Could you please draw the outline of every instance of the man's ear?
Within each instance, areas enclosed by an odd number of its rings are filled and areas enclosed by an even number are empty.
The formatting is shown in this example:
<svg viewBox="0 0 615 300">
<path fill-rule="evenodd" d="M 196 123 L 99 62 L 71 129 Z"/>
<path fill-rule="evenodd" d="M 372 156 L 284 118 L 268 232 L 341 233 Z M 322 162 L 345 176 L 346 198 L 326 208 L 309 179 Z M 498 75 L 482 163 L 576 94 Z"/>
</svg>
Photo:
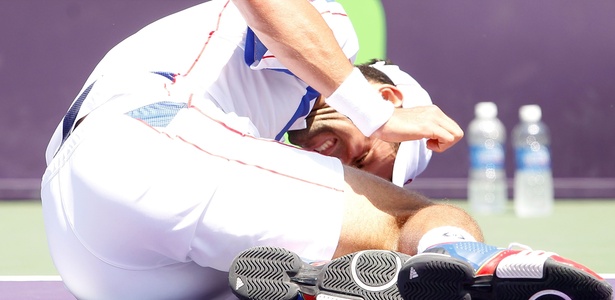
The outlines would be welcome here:
<svg viewBox="0 0 615 300">
<path fill-rule="evenodd" d="M 379 88 L 380 95 L 381 93 L 382 98 L 393 103 L 394 107 L 398 107 L 396 108 L 402 107 L 403 97 L 403 95 L 399 89 L 395 86 L 387 84 L 383 85 Z"/>
</svg>

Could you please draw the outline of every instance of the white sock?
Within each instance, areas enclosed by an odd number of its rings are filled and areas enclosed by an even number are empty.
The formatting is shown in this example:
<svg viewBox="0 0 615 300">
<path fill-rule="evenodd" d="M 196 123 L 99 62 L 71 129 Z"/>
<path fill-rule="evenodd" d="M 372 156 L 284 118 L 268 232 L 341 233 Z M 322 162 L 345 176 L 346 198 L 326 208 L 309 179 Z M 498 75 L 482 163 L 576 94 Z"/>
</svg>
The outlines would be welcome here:
<svg viewBox="0 0 615 300">
<path fill-rule="evenodd" d="M 475 242 L 476 240 L 473 236 L 466 231 L 458 227 L 450 226 L 445 226 L 432 229 L 423 235 L 418 244 L 418 254 L 423 252 L 430 247 L 439 244 L 449 242 L 463 241 L 470 242 Z"/>
</svg>

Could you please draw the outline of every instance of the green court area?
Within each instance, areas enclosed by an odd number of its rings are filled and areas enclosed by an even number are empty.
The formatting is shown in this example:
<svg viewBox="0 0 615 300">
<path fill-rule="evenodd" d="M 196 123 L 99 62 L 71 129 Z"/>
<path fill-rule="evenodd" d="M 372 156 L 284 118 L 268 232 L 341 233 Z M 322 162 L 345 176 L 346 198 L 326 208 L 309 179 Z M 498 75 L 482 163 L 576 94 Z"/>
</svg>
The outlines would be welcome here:
<svg viewBox="0 0 615 300">
<path fill-rule="evenodd" d="M 0 201 L 0 275 L 57 275 L 49 254 L 45 234 L 40 201 Z"/>
<path fill-rule="evenodd" d="M 506 246 L 513 241 L 530 246 L 534 249 L 548 250 L 583 264 L 600 273 L 615 273 L 615 258 L 613 254 L 615 249 L 615 200 L 566 200 L 556 201 L 554 213 L 551 217 L 523 219 L 516 217 L 513 212 L 512 203 L 505 214 L 494 216 L 486 216 L 474 215 L 481 226 L 487 243 L 498 246 Z M 466 201 L 451 201 L 452 203 L 467 209 Z"/>
<path fill-rule="evenodd" d="M 612 252 L 615 248 L 615 199 L 613 200 L 573 200 L 557 201 L 554 215 L 546 218 L 520 219 L 514 216 L 511 205 L 507 213 L 495 216 L 475 216 L 482 227 L 488 243 L 497 246 L 506 246 L 512 242 L 525 244 L 535 249 L 542 249 L 556 252 L 561 255 L 581 263 L 600 273 L 615 273 L 615 257 Z M 48 251 L 44 230 L 40 201 L 0 201 L 0 275 L 57 275 Z M 449 203 L 466 208 L 466 201 L 450 200 Z"/>
</svg>

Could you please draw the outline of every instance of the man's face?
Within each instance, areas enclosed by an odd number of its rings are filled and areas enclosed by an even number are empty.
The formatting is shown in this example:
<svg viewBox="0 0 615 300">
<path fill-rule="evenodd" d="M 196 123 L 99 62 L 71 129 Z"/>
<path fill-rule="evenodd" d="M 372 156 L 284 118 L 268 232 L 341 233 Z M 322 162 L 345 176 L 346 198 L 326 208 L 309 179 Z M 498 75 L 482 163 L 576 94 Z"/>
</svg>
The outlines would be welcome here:
<svg viewBox="0 0 615 300">
<path fill-rule="evenodd" d="M 305 149 L 315 151 L 324 155 L 336 157 L 341 160 L 343 164 L 349 165 L 366 171 L 391 181 L 394 162 L 399 144 L 386 142 L 379 139 L 365 137 L 353 123 L 347 117 L 325 104 L 325 100 L 321 98 L 316 101 L 313 109 L 306 118 L 307 128 L 289 132 L 289 138 L 292 143 Z M 377 88 L 382 85 L 373 85 Z"/>
</svg>

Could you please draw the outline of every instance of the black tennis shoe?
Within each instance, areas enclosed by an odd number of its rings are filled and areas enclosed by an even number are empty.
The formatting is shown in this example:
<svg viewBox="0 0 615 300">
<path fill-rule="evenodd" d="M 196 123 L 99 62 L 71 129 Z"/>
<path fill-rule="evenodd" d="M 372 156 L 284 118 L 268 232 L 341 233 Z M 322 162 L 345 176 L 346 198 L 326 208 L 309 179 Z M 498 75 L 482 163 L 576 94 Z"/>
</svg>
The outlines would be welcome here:
<svg viewBox="0 0 615 300">
<path fill-rule="evenodd" d="M 570 260 L 560 257 L 556 253 L 526 249 L 499 248 L 476 242 L 456 242 L 436 246 L 429 249 L 424 253 L 414 256 L 407 261 L 399 275 L 399 286 L 400 292 L 406 300 L 430 299 L 435 300 L 471 299 L 476 300 L 612 300 L 612 286 L 597 274 L 586 267 Z"/>
</svg>

